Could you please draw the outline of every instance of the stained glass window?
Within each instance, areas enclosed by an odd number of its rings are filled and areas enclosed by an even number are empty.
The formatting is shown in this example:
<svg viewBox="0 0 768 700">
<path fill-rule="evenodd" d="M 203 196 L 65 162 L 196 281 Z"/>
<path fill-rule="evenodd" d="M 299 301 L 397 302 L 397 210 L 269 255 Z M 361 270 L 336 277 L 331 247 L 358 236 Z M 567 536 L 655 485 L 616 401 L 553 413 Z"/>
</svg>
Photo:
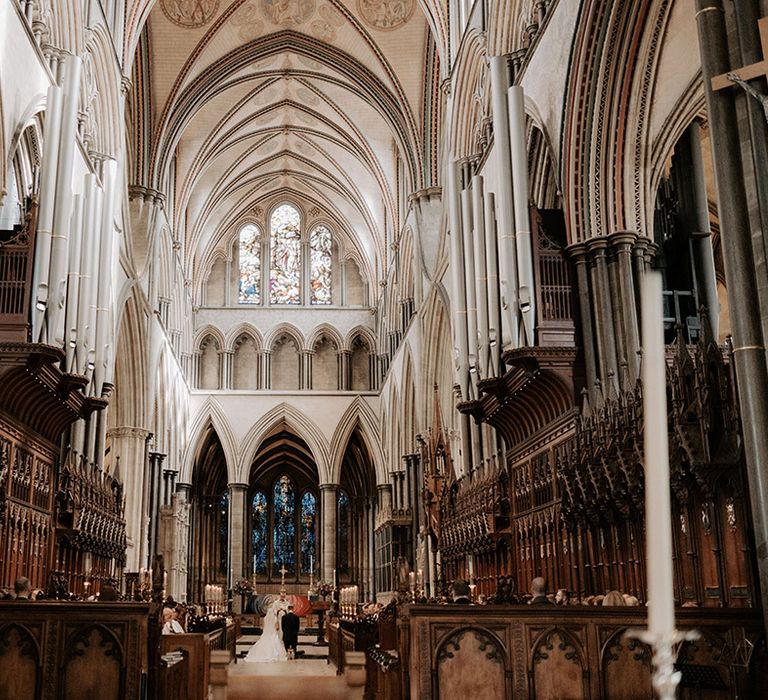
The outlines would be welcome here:
<svg viewBox="0 0 768 700">
<path fill-rule="evenodd" d="M 219 503 L 219 571 L 225 575 L 227 572 L 228 546 L 228 494 L 224 493 L 221 497 Z"/>
<path fill-rule="evenodd" d="M 261 240 L 261 233 L 258 227 L 252 224 L 248 224 L 241 229 L 239 236 L 239 288 L 238 299 L 239 303 L 259 304 L 261 300 L 260 294 L 261 272 L 261 254 L 260 250 Z"/>
<path fill-rule="evenodd" d="M 280 576 L 279 570 L 284 566 L 288 573 L 295 575 L 296 571 L 295 563 L 296 525 L 294 514 L 295 510 L 295 494 L 293 484 L 288 476 L 282 475 L 275 484 L 273 504 L 274 512 L 273 545 L 273 576 Z"/>
<path fill-rule="evenodd" d="M 282 204 L 273 211 L 270 222 L 271 262 L 269 291 L 270 295 L 270 303 L 281 304 L 300 304 L 301 252 L 300 216 L 297 209 L 289 204 Z"/>
<path fill-rule="evenodd" d="M 317 513 L 316 502 L 316 496 L 307 490 L 303 495 L 301 501 L 301 537 L 300 541 L 301 551 L 301 574 L 308 574 L 315 570 L 317 565 L 317 554 L 316 550 L 317 538 L 316 517 Z"/>
<path fill-rule="evenodd" d="M 317 225 L 310 235 L 310 247 L 311 267 L 310 274 L 311 296 L 311 304 L 330 304 L 332 300 L 331 295 L 331 281 L 332 259 L 331 255 L 332 241 L 331 231 L 326 226 Z"/>
<path fill-rule="evenodd" d="M 338 500 L 338 532 L 337 555 L 337 566 L 339 571 L 346 572 L 349 570 L 349 503 L 347 495 L 341 490 Z"/>
<path fill-rule="evenodd" d="M 254 495 L 251 503 L 252 547 L 252 571 L 257 574 L 267 574 L 268 524 L 268 512 L 267 497 L 265 493 L 261 491 L 257 491 Z"/>
</svg>

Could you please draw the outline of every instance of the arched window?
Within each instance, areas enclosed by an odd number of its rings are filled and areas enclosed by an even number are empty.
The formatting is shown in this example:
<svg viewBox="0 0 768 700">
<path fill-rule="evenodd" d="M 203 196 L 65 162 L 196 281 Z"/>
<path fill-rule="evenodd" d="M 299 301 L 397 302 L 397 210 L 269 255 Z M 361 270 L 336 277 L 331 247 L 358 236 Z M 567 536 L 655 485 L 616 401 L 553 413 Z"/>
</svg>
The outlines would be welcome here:
<svg viewBox="0 0 768 700">
<path fill-rule="evenodd" d="M 305 491 L 302 497 L 301 504 L 301 572 L 304 574 L 310 574 L 317 568 L 317 518 L 316 497 L 311 491 Z"/>
<path fill-rule="evenodd" d="M 332 238 L 330 230 L 325 225 L 317 225 L 310 234 L 310 255 L 311 259 L 310 280 L 310 288 L 311 304 L 331 304 L 332 298 L 331 294 L 332 248 Z"/>
<path fill-rule="evenodd" d="M 224 493 L 221 497 L 219 503 L 219 526 L 218 530 L 219 536 L 219 558 L 218 556 L 219 573 L 226 575 L 227 571 L 228 547 L 228 494 Z"/>
<path fill-rule="evenodd" d="M 267 535 L 268 529 L 268 518 L 267 495 L 262 491 L 257 491 L 254 495 L 251 504 L 252 549 L 253 572 L 257 574 L 267 574 L 268 539 Z"/>
<path fill-rule="evenodd" d="M 301 231 L 300 226 L 301 220 L 299 211 L 293 206 L 289 204 L 282 204 L 273 211 L 270 221 L 271 264 L 270 274 L 269 301 L 275 304 L 299 304 L 301 300 L 300 288 L 301 274 Z"/>
<path fill-rule="evenodd" d="M 273 576 L 280 576 L 280 569 L 285 567 L 287 574 L 295 575 L 296 571 L 295 562 L 296 526 L 294 514 L 295 510 L 295 493 L 293 485 L 288 475 L 282 475 L 274 485 L 273 516 L 274 520 L 273 537 Z"/>
<path fill-rule="evenodd" d="M 239 286 L 238 299 L 239 303 L 257 304 L 261 302 L 260 288 L 261 278 L 261 255 L 260 251 L 261 239 L 261 233 L 258 227 L 253 224 L 247 224 L 240 230 L 239 239 Z"/>
<path fill-rule="evenodd" d="M 350 522 L 349 503 L 349 499 L 344 491 L 340 491 L 338 499 L 338 522 L 337 561 L 337 566 L 340 573 L 348 573 L 349 569 L 349 526 Z"/>
</svg>

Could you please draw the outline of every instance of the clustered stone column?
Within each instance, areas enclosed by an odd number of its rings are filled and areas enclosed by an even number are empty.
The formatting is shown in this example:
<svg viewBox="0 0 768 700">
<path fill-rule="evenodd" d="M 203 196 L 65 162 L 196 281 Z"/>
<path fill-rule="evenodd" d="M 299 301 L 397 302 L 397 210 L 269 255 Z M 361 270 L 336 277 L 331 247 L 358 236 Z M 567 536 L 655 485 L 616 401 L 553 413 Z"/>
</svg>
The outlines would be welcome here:
<svg viewBox="0 0 768 700">
<path fill-rule="evenodd" d="M 337 521 L 337 484 L 320 484 L 322 504 L 322 552 L 323 556 L 322 565 L 323 579 L 327 582 L 333 582 L 336 565 Z"/>
<path fill-rule="evenodd" d="M 619 389 L 625 370 L 632 384 L 637 376 L 640 344 L 638 327 L 639 289 L 643 274 L 649 268 L 657 247 L 655 243 L 633 232 L 623 231 L 606 236 L 597 237 L 569 246 L 568 250 L 575 266 L 588 388 L 593 389 L 598 380 L 604 384 L 608 381 L 615 381 Z"/>
</svg>

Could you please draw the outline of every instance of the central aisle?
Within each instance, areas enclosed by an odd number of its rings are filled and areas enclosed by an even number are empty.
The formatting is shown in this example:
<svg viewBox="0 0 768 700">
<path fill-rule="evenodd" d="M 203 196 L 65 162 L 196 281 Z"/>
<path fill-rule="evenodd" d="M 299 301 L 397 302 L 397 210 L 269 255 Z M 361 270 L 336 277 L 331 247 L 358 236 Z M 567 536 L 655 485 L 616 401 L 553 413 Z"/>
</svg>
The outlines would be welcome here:
<svg viewBox="0 0 768 700">
<path fill-rule="evenodd" d="M 257 634 L 246 634 L 239 639 L 237 645 L 238 662 L 229 665 L 228 699 L 233 700 L 248 700 L 252 698 L 260 700 L 334 700 L 348 697 L 346 684 L 342 676 L 337 676 L 335 666 L 327 663 L 328 647 L 320 647 L 312 646 L 317 636 L 303 631 L 299 638 L 299 651 L 305 654 L 293 661 L 270 663 L 246 663 L 242 658 L 259 638 Z"/>
</svg>

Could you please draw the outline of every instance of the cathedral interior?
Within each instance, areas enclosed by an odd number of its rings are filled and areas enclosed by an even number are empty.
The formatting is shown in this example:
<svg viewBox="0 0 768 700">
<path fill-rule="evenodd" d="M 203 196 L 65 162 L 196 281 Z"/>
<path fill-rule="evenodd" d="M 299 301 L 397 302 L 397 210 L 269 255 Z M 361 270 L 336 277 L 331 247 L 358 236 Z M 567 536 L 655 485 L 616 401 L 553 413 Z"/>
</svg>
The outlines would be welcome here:
<svg viewBox="0 0 768 700">
<path fill-rule="evenodd" d="M 316 696 L 376 699 L 759 698 L 768 686 L 768 90 L 768 0 L 0 0 L 0 699 L 271 697 L 269 676 L 243 676 L 242 639 L 258 639 L 267 598 L 287 595 L 332 674 L 316 681 Z M 643 331 L 656 302 L 642 292 L 660 278 L 661 385 L 650 386 L 652 348 Z M 160 634 L 169 605 L 185 621 L 185 634 Z M 669 603 L 669 626 L 652 639 L 654 611 Z M 663 595 L 650 594 L 660 568 L 670 575 Z M 648 536 L 661 502 L 663 539 Z M 664 458 L 645 457 L 659 443 Z"/>
</svg>

